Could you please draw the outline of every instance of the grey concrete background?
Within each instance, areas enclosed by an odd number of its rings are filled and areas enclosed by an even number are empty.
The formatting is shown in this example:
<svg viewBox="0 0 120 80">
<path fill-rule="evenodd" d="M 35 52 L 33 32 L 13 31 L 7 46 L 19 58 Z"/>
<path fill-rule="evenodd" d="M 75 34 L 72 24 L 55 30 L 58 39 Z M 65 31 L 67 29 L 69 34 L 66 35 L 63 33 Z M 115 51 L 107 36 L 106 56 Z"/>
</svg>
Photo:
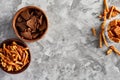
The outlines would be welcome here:
<svg viewBox="0 0 120 80">
<path fill-rule="evenodd" d="M 0 69 L 0 80 L 120 80 L 120 57 L 114 54 L 113 54 L 106 56 L 105 53 L 106 49 L 105 45 L 102 49 L 98 48 L 98 37 L 96 37 L 92 36 L 91 31 L 91 27 L 95 27 L 97 30 L 97 34 L 99 31 L 99 27 L 101 23 L 101 21 L 96 17 L 99 15 L 103 8 L 103 0 L 0 0 L 0 42 L 1 42 L 6 39 L 16 37 L 12 28 L 11 24 L 13 16 L 16 12 L 16 11 L 25 6 L 29 5 L 33 5 L 38 6 L 45 11 L 48 17 L 49 23 L 49 28 L 47 33 L 43 39 L 33 43 L 27 43 L 29 47 L 31 52 L 32 58 L 31 64 L 27 70 L 19 74 L 14 75 L 12 74 L 8 74 L 4 72 Z M 108 0 L 109 5 L 114 5 L 118 7 L 120 10 L 120 0 Z M 118 44 L 108 42 L 114 45 L 119 49 L 120 49 L 120 45 Z M 119 17 L 118 15 L 117 18 Z"/>
</svg>

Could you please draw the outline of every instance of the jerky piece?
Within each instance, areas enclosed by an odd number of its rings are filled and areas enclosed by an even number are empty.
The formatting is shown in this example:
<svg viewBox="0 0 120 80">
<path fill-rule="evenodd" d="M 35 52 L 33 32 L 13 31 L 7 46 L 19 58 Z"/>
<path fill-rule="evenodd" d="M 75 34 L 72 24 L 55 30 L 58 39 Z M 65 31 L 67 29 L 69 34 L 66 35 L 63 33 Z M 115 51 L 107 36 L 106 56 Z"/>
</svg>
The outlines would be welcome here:
<svg viewBox="0 0 120 80">
<path fill-rule="evenodd" d="M 34 39 L 38 37 L 40 33 L 32 33 L 32 38 Z"/>
<path fill-rule="evenodd" d="M 25 31 L 23 30 L 27 29 L 26 23 L 24 22 L 20 22 L 22 23 L 17 23 L 16 25 L 20 31 Z"/>
<path fill-rule="evenodd" d="M 21 32 L 21 36 L 27 39 L 32 39 L 32 36 L 30 31 L 23 31 L 25 32 Z"/>
<path fill-rule="evenodd" d="M 17 19 L 17 22 L 22 22 L 23 20 L 21 16 L 20 15 Z"/>
<path fill-rule="evenodd" d="M 39 30 L 40 25 L 41 24 L 37 23 L 35 24 L 37 29 Z"/>
<path fill-rule="evenodd" d="M 46 29 L 46 21 L 43 21 L 43 23 L 39 28 L 40 31 L 44 31 L 42 30 Z"/>
<path fill-rule="evenodd" d="M 43 19 L 43 15 L 41 15 L 39 20 L 38 20 L 40 25 L 42 25 Z"/>
<path fill-rule="evenodd" d="M 36 17 L 34 16 L 29 20 L 27 22 L 27 26 L 29 27 L 34 31 L 36 31 L 36 27 L 35 24 L 37 21 Z"/>
<path fill-rule="evenodd" d="M 35 16 L 38 18 L 40 18 L 42 14 L 42 12 L 37 10 L 35 10 Z"/>
<path fill-rule="evenodd" d="M 28 10 L 24 11 L 21 13 L 21 15 L 25 20 L 28 20 L 30 18 L 30 14 Z"/>
</svg>

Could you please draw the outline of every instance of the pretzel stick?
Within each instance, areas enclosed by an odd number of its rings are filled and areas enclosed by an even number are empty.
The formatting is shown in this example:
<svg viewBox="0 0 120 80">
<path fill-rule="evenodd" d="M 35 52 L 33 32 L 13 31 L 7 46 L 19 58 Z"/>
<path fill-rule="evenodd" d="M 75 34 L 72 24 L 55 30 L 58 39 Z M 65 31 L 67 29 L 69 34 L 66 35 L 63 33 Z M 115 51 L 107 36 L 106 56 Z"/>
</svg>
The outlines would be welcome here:
<svg viewBox="0 0 120 80">
<path fill-rule="evenodd" d="M 103 21 L 103 23 L 101 25 L 101 30 L 105 30 L 104 29 L 106 22 L 107 21 Z"/>
<path fill-rule="evenodd" d="M 112 6 L 109 14 L 108 19 L 110 19 L 112 15 L 114 8 L 114 6 Z"/>
<path fill-rule="evenodd" d="M 110 47 L 116 54 L 120 55 L 120 51 L 116 48 L 114 46 L 110 46 Z"/>
<path fill-rule="evenodd" d="M 106 53 L 107 55 L 111 54 L 113 50 L 109 48 Z"/>
<path fill-rule="evenodd" d="M 118 12 L 119 14 L 120 12 L 120 10 L 115 7 L 114 10 Z"/>
<path fill-rule="evenodd" d="M 103 18 L 105 22 L 107 17 L 107 12 L 105 8 L 104 10 L 104 15 Z"/>
<path fill-rule="evenodd" d="M 108 47 L 108 42 L 107 44 L 106 38 L 104 34 L 104 31 L 102 31 L 102 37 L 105 45 Z"/>
<path fill-rule="evenodd" d="M 25 65 L 28 58 L 28 53 L 29 52 L 25 51 L 26 55 L 24 62 L 24 66 Z"/>
<path fill-rule="evenodd" d="M 108 4 L 106 0 L 104 0 L 104 5 L 107 12 L 109 12 L 109 9 Z"/>
<path fill-rule="evenodd" d="M 99 47 L 102 48 L 102 43 L 103 45 L 102 38 L 102 34 L 100 32 L 99 37 Z"/>
<path fill-rule="evenodd" d="M 96 36 L 96 29 L 94 28 L 91 29 L 93 35 Z"/>
</svg>

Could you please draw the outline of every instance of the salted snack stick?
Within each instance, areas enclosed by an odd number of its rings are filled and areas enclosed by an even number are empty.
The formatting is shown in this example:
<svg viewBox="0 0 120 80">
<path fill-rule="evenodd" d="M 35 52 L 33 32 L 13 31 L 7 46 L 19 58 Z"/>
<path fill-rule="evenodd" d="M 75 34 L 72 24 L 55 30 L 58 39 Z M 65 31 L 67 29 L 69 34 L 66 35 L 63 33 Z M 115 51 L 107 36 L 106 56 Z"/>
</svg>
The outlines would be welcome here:
<svg viewBox="0 0 120 80">
<path fill-rule="evenodd" d="M 99 38 L 99 47 L 102 48 L 102 43 L 103 45 L 102 39 L 102 35 L 100 31 Z"/>
<path fill-rule="evenodd" d="M 119 14 L 120 12 L 120 10 L 115 7 L 114 10 L 118 12 Z"/>
<path fill-rule="evenodd" d="M 91 29 L 93 36 L 96 36 L 96 29 L 94 27 Z"/>
<path fill-rule="evenodd" d="M 105 8 L 103 13 L 104 13 L 103 19 L 104 19 L 105 22 L 107 17 L 107 12 Z"/>
<path fill-rule="evenodd" d="M 104 5 L 107 12 L 109 12 L 109 9 L 108 4 L 106 0 L 104 0 Z"/>
<path fill-rule="evenodd" d="M 106 53 L 107 55 L 111 54 L 113 50 L 110 48 L 109 48 Z"/>
<path fill-rule="evenodd" d="M 112 6 L 110 12 L 108 16 L 108 19 L 110 19 L 112 15 L 113 11 L 115 7 L 116 6 Z"/>
<path fill-rule="evenodd" d="M 110 47 L 116 54 L 120 55 L 120 51 L 116 48 L 114 46 L 110 46 Z"/>
<path fill-rule="evenodd" d="M 106 22 L 107 21 L 103 21 L 103 23 L 101 25 L 101 30 L 104 30 Z"/>
<path fill-rule="evenodd" d="M 104 44 L 108 47 L 108 45 L 105 35 L 103 30 L 102 32 L 102 36 Z"/>
</svg>

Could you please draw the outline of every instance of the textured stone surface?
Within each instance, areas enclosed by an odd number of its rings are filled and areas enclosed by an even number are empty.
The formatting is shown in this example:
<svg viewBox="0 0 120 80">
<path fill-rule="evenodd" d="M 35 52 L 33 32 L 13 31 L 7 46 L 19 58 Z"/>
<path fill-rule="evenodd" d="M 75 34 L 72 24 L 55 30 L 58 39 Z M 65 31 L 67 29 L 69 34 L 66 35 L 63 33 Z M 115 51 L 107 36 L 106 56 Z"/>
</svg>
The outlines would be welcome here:
<svg viewBox="0 0 120 80">
<path fill-rule="evenodd" d="M 19 74 L 14 75 L 12 74 L 8 74 L 4 72 L 0 69 L 0 80 L 120 80 L 120 57 L 115 55 L 116 54 L 112 54 L 108 56 L 105 55 L 106 48 L 105 46 L 101 49 L 97 48 L 98 46 L 98 36 L 97 38 L 92 36 L 90 29 L 94 26 L 97 30 L 98 33 L 99 31 L 99 27 L 101 23 L 97 17 L 100 13 L 102 10 L 103 6 L 103 0 L 0 0 L 0 42 L 1 42 L 6 39 L 16 37 L 13 30 L 11 26 L 12 18 L 16 11 L 25 6 L 30 5 L 34 5 L 38 6 L 45 11 L 48 17 L 49 21 L 49 29 L 47 33 L 43 39 L 33 43 L 27 43 L 29 47 L 31 52 L 32 58 L 31 64 L 27 70 Z M 110 5 L 114 5 L 120 8 L 120 0 L 108 0 L 109 4 Z M 113 44 L 114 45 L 119 49 L 120 49 L 120 45 L 109 42 L 109 44 Z M 118 15 L 117 18 L 119 17 Z"/>
</svg>

